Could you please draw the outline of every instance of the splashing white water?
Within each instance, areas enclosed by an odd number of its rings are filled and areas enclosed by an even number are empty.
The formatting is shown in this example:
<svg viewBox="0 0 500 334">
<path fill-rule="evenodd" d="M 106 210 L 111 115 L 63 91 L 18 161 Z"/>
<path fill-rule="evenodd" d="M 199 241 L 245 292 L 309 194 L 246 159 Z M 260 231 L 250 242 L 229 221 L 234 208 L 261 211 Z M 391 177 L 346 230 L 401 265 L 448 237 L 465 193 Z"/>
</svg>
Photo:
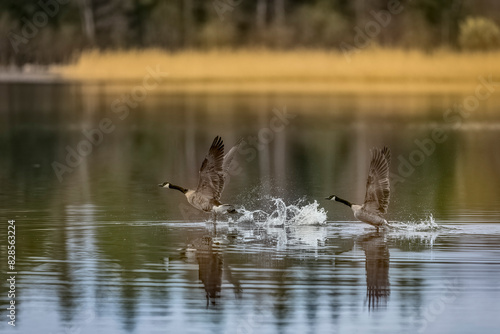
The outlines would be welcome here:
<svg viewBox="0 0 500 334">
<path fill-rule="evenodd" d="M 236 223 L 247 222 L 251 222 L 263 224 L 269 226 L 277 226 L 281 225 L 286 226 L 315 225 L 322 225 L 326 223 L 327 217 L 327 213 L 323 208 L 319 208 L 317 201 L 303 205 L 301 204 L 305 201 L 300 200 L 294 204 L 287 205 L 282 198 L 270 198 L 271 202 L 270 208 L 266 211 L 258 209 L 259 210 L 247 210 L 243 207 L 239 208 L 238 212 L 242 214 Z"/>
<path fill-rule="evenodd" d="M 431 213 L 429 216 L 422 220 L 409 221 L 403 222 L 388 222 L 389 228 L 396 230 L 400 230 L 418 232 L 436 231 L 442 229 L 443 227 L 436 223 L 434 218 Z"/>
<path fill-rule="evenodd" d="M 312 203 L 304 203 L 304 200 L 300 200 L 293 204 L 287 205 L 283 199 L 279 198 L 269 197 L 266 205 L 262 205 L 267 209 L 249 210 L 240 207 L 237 211 L 243 215 L 235 222 L 241 224 L 250 223 L 253 227 L 247 230 L 243 239 L 247 241 L 258 240 L 265 241 L 272 244 L 275 244 L 278 249 L 294 245 L 316 248 L 323 245 L 327 235 L 325 227 L 327 217 L 327 213 L 323 208 L 319 208 L 319 204 L 315 201 Z"/>
</svg>

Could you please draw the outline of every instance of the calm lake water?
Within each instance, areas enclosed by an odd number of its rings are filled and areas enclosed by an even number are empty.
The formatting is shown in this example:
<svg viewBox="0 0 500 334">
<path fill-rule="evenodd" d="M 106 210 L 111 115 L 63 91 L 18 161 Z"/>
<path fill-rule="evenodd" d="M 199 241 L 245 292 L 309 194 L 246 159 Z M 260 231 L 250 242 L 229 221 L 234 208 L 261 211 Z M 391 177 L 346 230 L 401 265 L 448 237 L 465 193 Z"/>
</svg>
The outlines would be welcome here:
<svg viewBox="0 0 500 334">
<path fill-rule="evenodd" d="M 133 86 L 0 84 L 0 159 L 1 273 L 7 279 L 7 221 L 14 218 L 16 229 L 15 287 L 16 327 L 8 326 L 9 283 L 3 278 L 1 287 L 1 332 L 37 333 L 497 333 L 500 325 L 500 97 L 490 97 L 469 110 L 460 107 L 468 99 L 466 94 L 367 95 L 245 95 L 167 94 L 153 91 L 143 98 L 119 100 L 134 92 Z M 181 193 L 156 186 L 165 180 L 186 187 L 196 187 L 198 169 L 215 135 L 222 135 L 228 149 L 240 138 L 245 139 L 222 200 L 236 205 L 241 213 L 220 219 L 215 235 L 207 216 L 190 209 Z M 371 226 L 355 222 L 348 207 L 322 199 L 332 193 L 354 202 L 363 202 L 370 148 L 385 145 L 392 149 L 392 195 L 388 216 L 392 226 L 379 234 Z"/>
</svg>

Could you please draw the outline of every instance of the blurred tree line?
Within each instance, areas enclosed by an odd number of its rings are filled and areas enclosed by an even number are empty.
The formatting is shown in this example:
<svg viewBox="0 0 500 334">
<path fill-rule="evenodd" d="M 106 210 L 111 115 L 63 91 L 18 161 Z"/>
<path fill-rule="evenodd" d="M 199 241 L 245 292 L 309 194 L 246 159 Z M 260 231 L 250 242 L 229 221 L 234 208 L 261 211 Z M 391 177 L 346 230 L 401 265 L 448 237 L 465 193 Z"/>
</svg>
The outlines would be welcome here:
<svg viewBox="0 0 500 334">
<path fill-rule="evenodd" d="M 467 40 L 460 36 L 460 25 L 469 17 L 480 16 L 490 19 L 481 29 L 488 29 L 488 23 L 496 28 L 496 22 L 500 22 L 500 0 L 331 0 L 96 0 L 1 0 L 0 5 L 0 64 L 12 64 L 68 62 L 84 48 L 117 49 L 156 47 L 173 51 L 183 49 L 261 47 L 287 49 L 300 47 L 338 49 L 341 43 L 353 44 L 357 33 L 356 26 L 363 31 L 369 21 L 379 22 L 381 30 L 372 30 L 370 41 L 382 46 L 409 48 L 431 49 L 439 47 L 458 48 L 460 40 Z M 398 13 L 390 14 L 380 23 L 374 16 L 382 10 L 388 11 L 389 6 L 397 6 Z"/>
</svg>

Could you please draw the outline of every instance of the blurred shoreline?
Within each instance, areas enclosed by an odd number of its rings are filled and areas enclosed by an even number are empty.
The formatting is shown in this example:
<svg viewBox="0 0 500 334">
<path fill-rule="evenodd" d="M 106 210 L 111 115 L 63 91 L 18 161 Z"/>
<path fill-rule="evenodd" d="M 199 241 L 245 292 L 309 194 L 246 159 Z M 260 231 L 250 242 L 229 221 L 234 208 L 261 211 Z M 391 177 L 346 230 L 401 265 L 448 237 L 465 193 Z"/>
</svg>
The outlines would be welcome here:
<svg viewBox="0 0 500 334">
<path fill-rule="evenodd" d="M 88 51 L 81 54 L 73 64 L 67 65 L 40 66 L 26 65 L 22 68 L 0 68 L 0 82 L 50 83 L 59 82 L 109 85 L 126 87 L 140 85 L 150 75 L 161 77 L 155 84 L 160 91 L 170 92 L 243 93 L 292 93 L 296 94 L 327 93 L 413 93 L 472 92 L 479 79 L 491 77 L 492 82 L 500 82 L 499 52 L 462 53 L 445 50 L 429 53 L 396 49 L 380 49 L 370 48 L 349 55 L 321 50 L 272 51 L 264 49 L 197 51 L 183 51 L 174 53 L 156 49 L 102 52 L 98 51 Z"/>
</svg>

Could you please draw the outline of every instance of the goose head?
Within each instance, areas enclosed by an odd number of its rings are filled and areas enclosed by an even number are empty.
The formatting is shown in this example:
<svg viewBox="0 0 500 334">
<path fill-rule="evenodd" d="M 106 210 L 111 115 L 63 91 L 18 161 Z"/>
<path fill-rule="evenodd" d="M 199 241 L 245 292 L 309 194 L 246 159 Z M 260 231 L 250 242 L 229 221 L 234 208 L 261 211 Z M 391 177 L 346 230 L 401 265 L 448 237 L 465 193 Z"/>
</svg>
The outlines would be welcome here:
<svg viewBox="0 0 500 334">
<path fill-rule="evenodd" d="M 332 200 L 332 201 L 336 200 L 336 195 L 331 195 L 331 196 L 324 198 L 327 200 Z"/>
<path fill-rule="evenodd" d="M 161 184 L 158 184 L 159 187 L 166 188 L 170 188 L 170 184 L 169 182 L 165 182 Z"/>
</svg>

